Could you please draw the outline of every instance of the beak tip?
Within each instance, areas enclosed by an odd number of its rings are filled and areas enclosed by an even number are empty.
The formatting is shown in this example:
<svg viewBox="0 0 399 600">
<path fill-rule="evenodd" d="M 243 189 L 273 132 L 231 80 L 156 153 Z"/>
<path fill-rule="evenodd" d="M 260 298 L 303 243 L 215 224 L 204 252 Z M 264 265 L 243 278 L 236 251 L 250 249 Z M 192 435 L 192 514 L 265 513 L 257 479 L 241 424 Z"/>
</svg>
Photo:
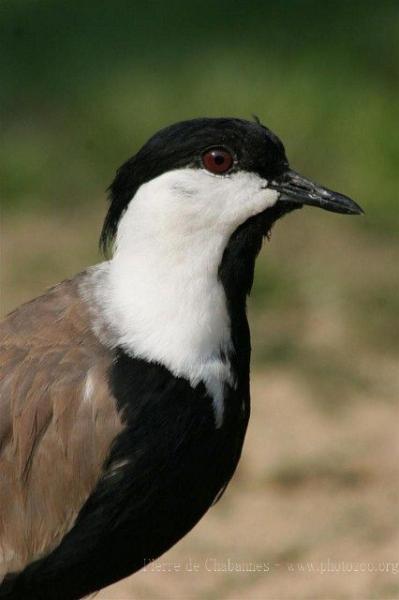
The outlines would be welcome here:
<svg viewBox="0 0 399 600">
<path fill-rule="evenodd" d="M 333 205 L 322 207 L 331 212 L 339 213 L 350 216 L 357 216 L 365 214 L 364 210 L 358 205 L 352 201 L 350 205 L 342 206 Z"/>
<path fill-rule="evenodd" d="M 348 212 L 348 214 L 355 215 L 365 215 L 365 212 L 362 207 L 352 200 L 350 209 Z"/>
</svg>

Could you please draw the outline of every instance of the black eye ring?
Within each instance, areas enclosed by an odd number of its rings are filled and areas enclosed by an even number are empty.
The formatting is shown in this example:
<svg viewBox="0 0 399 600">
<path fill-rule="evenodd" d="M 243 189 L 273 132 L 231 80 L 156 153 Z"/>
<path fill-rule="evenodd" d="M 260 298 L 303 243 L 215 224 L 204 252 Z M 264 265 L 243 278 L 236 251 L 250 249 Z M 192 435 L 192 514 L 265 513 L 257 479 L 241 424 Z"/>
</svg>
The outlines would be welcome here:
<svg viewBox="0 0 399 600">
<path fill-rule="evenodd" d="M 227 149 L 223 147 L 217 147 L 206 150 L 202 155 L 202 163 L 205 169 L 214 174 L 224 174 L 231 170 L 234 163 L 234 158 L 231 152 Z"/>
</svg>

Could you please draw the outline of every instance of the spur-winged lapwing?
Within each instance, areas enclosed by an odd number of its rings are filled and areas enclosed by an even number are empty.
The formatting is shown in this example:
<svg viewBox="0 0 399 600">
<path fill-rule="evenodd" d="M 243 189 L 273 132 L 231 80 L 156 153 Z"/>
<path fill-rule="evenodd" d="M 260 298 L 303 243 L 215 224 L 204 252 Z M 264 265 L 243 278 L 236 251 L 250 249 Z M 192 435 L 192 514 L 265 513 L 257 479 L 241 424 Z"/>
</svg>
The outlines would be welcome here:
<svg viewBox="0 0 399 600">
<path fill-rule="evenodd" d="M 102 247 L 113 247 L 112 258 L 62 283 L 11 313 L 1 325 L 0 410 L 0 557 L 0 599 L 46 599 L 69 600 L 81 597 L 132 573 L 160 555 L 187 533 L 224 491 L 239 461 L 250 410 L 249 387 L 250 338 L 246 314 L 246 298 L 252 287 L 255 260 L 264 238 L 278 218 L 306 204 L 345 214 L 358 214 L 363 211 L 351 199 L 322 187 L 290 169 L 282 142 L 262 124 L 234 118 L 201 118 L 175 124 L 158 132 L 118 170 L 110 189 L 110 205 L 101 236 Z"/>
</svg>

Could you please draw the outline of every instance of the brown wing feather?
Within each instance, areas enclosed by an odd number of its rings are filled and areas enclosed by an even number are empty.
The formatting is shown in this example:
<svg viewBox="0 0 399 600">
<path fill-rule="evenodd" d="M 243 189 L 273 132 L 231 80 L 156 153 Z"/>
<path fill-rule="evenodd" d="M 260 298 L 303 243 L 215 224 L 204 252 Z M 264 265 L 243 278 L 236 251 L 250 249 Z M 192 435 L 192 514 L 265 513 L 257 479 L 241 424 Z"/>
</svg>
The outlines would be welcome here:
<svg viewBox="0 0 399 600">
<path fill-rule="evenodd" d="M 109 352 L 91 332 L 88 308 L 78 293 L 79 285 L 84 274 L 55 287 L 44 295 L 21 307 L 9 315 L 0 325 L 0 579 L 6 572 L 20 570 L 23 566 L 54 548 L 72 525 L 80 508 L 95 486 L 112 441 L 123 427 L 107 382 L 107 372 L 112 360 Z"/>
</svg>

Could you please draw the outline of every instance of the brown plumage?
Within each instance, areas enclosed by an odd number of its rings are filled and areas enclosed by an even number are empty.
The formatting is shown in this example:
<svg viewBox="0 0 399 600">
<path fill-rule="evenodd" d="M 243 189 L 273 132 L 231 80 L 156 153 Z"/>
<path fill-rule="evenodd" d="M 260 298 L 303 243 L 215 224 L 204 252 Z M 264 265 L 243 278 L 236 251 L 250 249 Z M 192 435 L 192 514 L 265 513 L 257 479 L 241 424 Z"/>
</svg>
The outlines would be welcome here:
<svg viewBox="0 0 399 600">
<path fill-rule="evenodd" d="M 24 305 L 9 315 L 0 325 L 0 581 L 7 572 L 19 570 L 33 560 L 47 553 L 56 546 L 71 527 L 82 505 L 93 489 L 101 473 L 101 469 L 113 440 L 122 427 L 114 399 L 109 391 L 106 375 L 111 362 L 111 354 L 97 339 L 90 328 L 89 309 L 78 290 L 84 276 L 80 275 L 58 285 L 42 296 Z"/>
</svg>

